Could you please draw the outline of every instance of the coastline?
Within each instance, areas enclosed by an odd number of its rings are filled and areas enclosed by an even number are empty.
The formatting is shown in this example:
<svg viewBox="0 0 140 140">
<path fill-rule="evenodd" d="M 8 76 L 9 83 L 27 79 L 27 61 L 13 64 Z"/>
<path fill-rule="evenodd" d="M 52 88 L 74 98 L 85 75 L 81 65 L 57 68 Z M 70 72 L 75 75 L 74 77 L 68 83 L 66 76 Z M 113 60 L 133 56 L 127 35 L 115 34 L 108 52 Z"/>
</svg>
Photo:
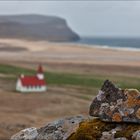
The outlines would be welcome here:
<svg viewBox="0 0 140 140">
<path fill-rule="evenodd" d="M 78 43 L 73 43 L 69 42 L 71 43 L 64 43 L 65 44 L 70 44 L 78 46 L 85 47 L 97 48 L 101 49 L 99 48 L 104 49 L 109 49 L 114 50 L 127 51 L 140 51 L 140 48 L 126 47 L 115 46 L 103 45 L 90 44 Z M 60 42 L 60 44 L 61 44 L 61 43 Z M 62 44 L 63 44 L 63 43 L 62 43 Z"/>
<path fill-rule="evenodd" d="M 106 37 L 81 37 L 81 38 L 78 42 L 77 40 L 77 44 L 85 45 L 96 46 L 104 48 L 109 48 L 125 50 L 135 51 L 139 51 L 140 49 L 140 39 L 138 38 L 128 38 L 120 37 L 122 38 L 118 37 L 108 37 L 110 38 Z"/>
<path fill-rule="evenodd" d="M 20 48 L 25 49 L 25 51 L 16 51 L 16 50 L 12 52 L 7 50 L 4 51 L 0 51 L 0 62 L 7 62 L 12 63 L 10 62 L 17 63 L 24 63 L 22 62 L 29 63 L 58 63 L 62 63 L 83 64 L 87 64 L 94 65 L 92 64 L 104 65 L 131 66 L 135 66 L 139 67 L 140 65 L 140 51 L 130 51 L 130 49 L 120 49 L 104 47 L 100 47 L 96 45 L 86 45 L 74 43 L 61 43 L 42 41 L 31 41 L 15 39 L 0 39 L 0 44 L 6 44 L 6 46 L 13 48 L 11 47 L 17 46 Z"/>
</svg>

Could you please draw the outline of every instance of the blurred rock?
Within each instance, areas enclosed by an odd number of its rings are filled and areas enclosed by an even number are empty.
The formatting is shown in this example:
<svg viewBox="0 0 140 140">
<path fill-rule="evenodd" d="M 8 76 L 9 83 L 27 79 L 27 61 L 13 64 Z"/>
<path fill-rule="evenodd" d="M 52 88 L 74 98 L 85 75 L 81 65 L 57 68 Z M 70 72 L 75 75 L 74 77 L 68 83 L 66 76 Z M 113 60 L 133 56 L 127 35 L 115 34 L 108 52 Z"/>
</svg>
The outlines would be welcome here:
<svg viewBox="0 0 140 140">
<path fill-rule="evenodd" d="M 103 136 L 99 139 L 102 140 L 114 140 L 114 134 L 110 132 L 103 132 L 102 135 Z"/>
<path fill-rule="evenodd" d="M 23 130 L 11 137 L 11 140 L 35 140 L 36 136 L 37 138 L 38 133 L 36 128 L 32 127 L 33 128 L 28 128 Z"/>
<path fill-rule="evenodd" d="M 133 132 L 132 139 L 135 140 L 140 140 L 140 130 L 136 131 L 134 134 Z"/>
<path fill-rule="evenodd" d="M 117 124 L 116 124 L 115 128 L 114 128 L 109 131 L 103 132 L 102 134 L 102 138 L 101 136 L 100 140 L 127 140 L 125 137 L 115 138 L 115 135 L 118 131 L 119 132 L 123 130 L 123 125 Z"/>
<path fill-rule="evenodd" d="M 40 129 L 39 130 L 39 135 L 37 136 L 37 140 L 43 139 L 44 140 L 65 140 L 73 133 L 74 133 L 79 126 L 79 123 L 84 120 L 84 117 L 82 116 L 74 116 L 76 117 L 72 117 L 59 120 L 51 123 Z"/>
<path fill-rule="evenodd" d="M 81 122 L 79 127 L 76 132 L 69 137 L 68 140 L 140 140 L 139 134 L 140 130 L 140 125 L 135 123 L 127 123 L 129 122 L 124 123 L 108 122 L 102 121 L 99 119 L 88 119 L 83 122 Z"/>
<path fill-rule="evenodd" d="M 116 138 L 113 140 L 128 140 L 124 137 L 120 137 L 122 138 Z"/>
<path fill-rule="evenodd" d="M 123 90 L 115 86 L 114 84 L 107 80 L 108 81 L 105 81 L 101 89 L 96 97 L 93 101 L 90 107 L 90 112 L 89 112 L 91 116 L 99 117 L 101 120 L 111 122 L 127 122 L 140 123 L 140 93 L 138 90 L 134 89 L 127 89 Z"/>
<path fill-rule="evenodd" d="M 66 140 L 70 135 L 76 131 L 79 126 L 79 123 L 85 120 L 86 119 L 82 116 L 81 115 L 77 116 L 61 119 L 48 124 L 45 126 L 39 129 L 33 128 L 28 128 L 24 130 L 23 130 L 11 137 L 11 140 Z"/>
</svg>

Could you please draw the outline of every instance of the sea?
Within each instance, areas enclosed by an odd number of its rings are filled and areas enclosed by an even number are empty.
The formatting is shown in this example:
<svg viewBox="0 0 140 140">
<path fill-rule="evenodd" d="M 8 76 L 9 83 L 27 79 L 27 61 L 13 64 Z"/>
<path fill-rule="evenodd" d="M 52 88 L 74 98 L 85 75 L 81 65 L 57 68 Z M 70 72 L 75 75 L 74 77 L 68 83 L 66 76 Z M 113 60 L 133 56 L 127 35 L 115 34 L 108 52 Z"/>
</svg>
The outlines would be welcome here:
<svg viewBox="0 0 140 140">
<path fill-rule="evenodd" d="M 94 45 L 98 45 L 96 47 L 109 48 L 120 49 L 125 50 L 140 51 L 140 38 L 103 38 L 87 37 L 81 37 L 81 39 L 77 42 L 75 43 L 80 44 L 82 44 L 89 45 L 93 47 L 95 47 Z"/>
</svg>

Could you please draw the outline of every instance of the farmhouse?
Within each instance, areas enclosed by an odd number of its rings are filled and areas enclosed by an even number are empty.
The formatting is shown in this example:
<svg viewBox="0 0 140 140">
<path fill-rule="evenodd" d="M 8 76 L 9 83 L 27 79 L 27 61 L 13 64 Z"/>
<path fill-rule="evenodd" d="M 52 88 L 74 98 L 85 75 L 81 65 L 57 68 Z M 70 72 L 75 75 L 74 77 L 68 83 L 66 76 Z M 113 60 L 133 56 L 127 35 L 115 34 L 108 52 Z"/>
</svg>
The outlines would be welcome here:
<svg viewBox="0 0 140 140">
<path fill-rule="evenodd" d="M 43 70 L 41 64 L 38 68 L 37 74 L 33 76 L 26 76 L 22 74 L 21 75 L 18 79 L 17 82 L 16 86 L 16 90 L 20 92 L 45 92 L 47 90 L 47 86 L 45 80 Z"/>
</svg>

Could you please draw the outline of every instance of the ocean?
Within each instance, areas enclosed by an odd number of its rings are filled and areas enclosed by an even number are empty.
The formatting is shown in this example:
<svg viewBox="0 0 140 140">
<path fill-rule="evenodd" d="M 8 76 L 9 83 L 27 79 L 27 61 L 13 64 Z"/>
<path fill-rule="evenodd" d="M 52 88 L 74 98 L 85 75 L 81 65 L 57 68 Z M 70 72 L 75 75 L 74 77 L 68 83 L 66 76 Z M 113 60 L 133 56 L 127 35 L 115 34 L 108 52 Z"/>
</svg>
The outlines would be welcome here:
<svg viewBox="0 0 140 140">
<path fill-rule="evenodd" d="M 124 49 L 125 50 L 140 50 L 140 38 L 92 38 L 84 37 L 76 43 L 78 43 L 78 44 L 93 45 L 99 45 L 99 47 L 108 48 Z"/>
</svg>

